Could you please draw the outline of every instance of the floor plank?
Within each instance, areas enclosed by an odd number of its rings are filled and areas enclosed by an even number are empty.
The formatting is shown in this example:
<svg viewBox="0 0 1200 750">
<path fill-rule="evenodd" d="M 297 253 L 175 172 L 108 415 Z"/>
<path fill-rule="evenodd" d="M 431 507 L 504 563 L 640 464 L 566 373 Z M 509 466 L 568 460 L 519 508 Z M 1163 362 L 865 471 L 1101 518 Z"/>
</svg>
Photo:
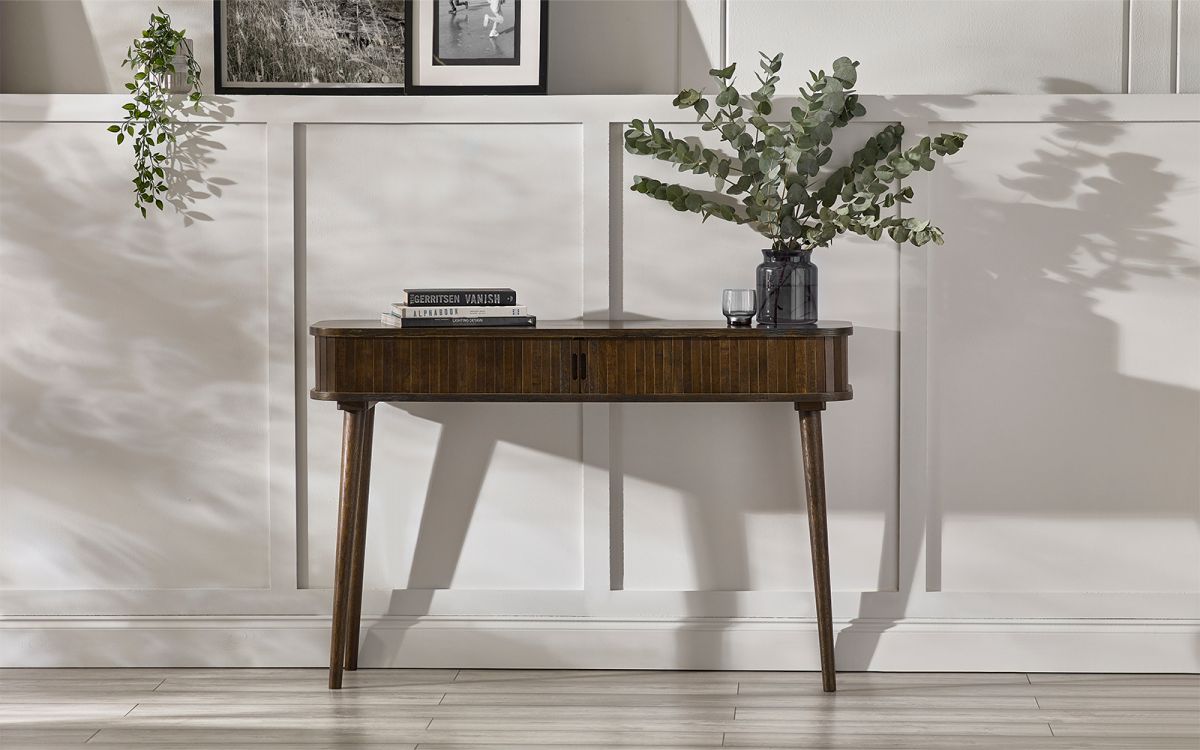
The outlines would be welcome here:
<svg viewBox="0 0 1200 750">
<path fill-rule="evenodd" d="M 735 707 L 647 707 L 634 705 L 616 706 L 536 705 L 507 706 L 433 705 L 429 706 L 388 706 L 387 715 L 395 717 L 421 717 L 428 721 L 435 718 L 523 721 L 560 719 L 599 722 L 622 720 L 645 722 L 688 720 L 734 720 Z M 256 705 L 236 706 L 213 704 L 191 705 L 167 704 L 139 704 L 128 714 L 131 719 L 154 717 L 184 719 L 221 717 L 238 718 L 244 717 L 351 718 L 382 713 L 378 705 L 364 706 L 352 702 L 325 706 L 283 704 L 267 706 Z"/>
<path fill-rule="evenodd" d="M 747 732 L 805 734 L 840 733 L 906 735 L 963 734 L 996 734 L 1010 736 L 1052 736 L 1046 721 L 1004 722 L 991 723 L 979 722 L 947 724 L 936 716 L 900 721 L 874 722 L 867 720 L 844 720 L 834 716 L 804 720 L 778 721 L 682 719 L 654 721 L 653 729 L 677 733 L 700 732 Z M 638 732 L 647 725 L 643 721 L 632 719 L 526 719 L 442 718 L 438 717 L 429 726 L 430 732 L 453 730 L 548 731 L 601 731 Z"/>
<path fill-rule="evenodd" d="M 990 707 L 1003 708 L 1037 708 L 1037 701 L 1032 695 L 1003 697 L 989 696 L 963 696 L 945 693 L 933 695 L 822 693 L 819 688 L 807 692 L 780 695 L 762 694 L 712 695 L 644 694 L 633 692 L 622 694 L 558 694 L 548 698 L 558 705 L 607 706 L 635 705 L 648 706 L 824 707 L 833 706 L 938 708 Z M 447 693 L 441 705 L 528 705 L 539 700 L 537 696 L 526 694 L 512 694 L 498 691 L 491 693 Z"/>
<path fill-rule="evenodd" d="M 777 748 L 803 748 L 807 750 L 1195 750 L 1195 740 L 1184 738 L 1151 738 L 1138 736 L 1095 738 L 955 735 L 895 737 L 884 735 L 858 735 L 848 734 L 836 736 L 797 734 L 726 733 L 724 741 L 726 746 L 765 750 Z"/>
<path fill-rule="evenodd" d="M 643 745 L 664 747 L 681 745 L 720 746 L 722 737 L 721 733 L 687 733 L 644 731 L 637 732 L 587 731 L 517 731 L 475 730 L 407 731 L 382 728 L 372 729 L 343 728 L 333 729 L 242 728 L 234 729 L 182 727 L 114 727 L 101 730 L 88 744 L 113 745 L 191 745 L 197 742 L 228 743 L 231 747 L 268 744 L 306 746 L 313 743 L 337 743 L 341 746 L 354 747 L 365 744 L 397 744 L 410 746 L 420 741 L 467 744 L 558 745 L 599 745 L 612 746 Z"/>
<path fill-rule="evenodd" d="M 822 693 L 818 673 L 513 670 L 363 670 L 346 674 L 345 690 L 328 691 L 323 669 L 230 669 L 0 670 L 0 747 L 50 749 L 87 745 L 208 749 L 235 746 L 433 750 L 519 748 L 707 748 L 719 746 L 843 750 L 1151 750 L 1200 749 L 1200 678 L 1195 675 L 1052 675 L 939 673 L 840 673 L 838 693 Z"/>
<path fill-rule="evenodd" d="M 735 719 L 740 722 L 793 720 L 798 721 L 819 719 L 831 716 L 847 721 L 911 721 L 915 717 L 936 716 L 937 720 L 949 724 L 1002 722 L 1060 722 L 1073 725 L 1102 724 L 1134 725 L 1187 723 L 1188 712 L 1149 710 L 1123 710 L 1107 711 L 1068 709 L 979 709 L 938 708 L 932 711 L 928 709 L 850 708 L 840 706 L 825 708 L 737 708 Z"/>
<path fill-rule="evenodd" d="M 1091 674 L 1069 673 L 1029 673 L 1028 678 L 1031 684 L 1095 684 L 1129 686 L 1145 686 L 1154 687 L 1168 685 L 1178 685 L 1200 687 L 1200 674 L 1159 674 L 1155 675 L 1139 674 Z"/>
<path fill-rule="evenodd" d="M 1133 710 L 1183 711 L 1193 714 L 1200 712 L 1200 701 L 1193 697 L 1144 696 L 1131 691 L 1130 694 L 1114 696 L 1041 696 L 1035 699 L 1040 708 L 1047 709 Z"/>
<path fill-rule="evenodd" d="M 48 727 L 35 726 L 23 727 L 5 726 L 0 728 L 0 746 L 5 750 L 22 745 L 29 746 L 36 746 L 52 744 L 83 744 L 102 727 L 79 724 Z"/>
</svg>

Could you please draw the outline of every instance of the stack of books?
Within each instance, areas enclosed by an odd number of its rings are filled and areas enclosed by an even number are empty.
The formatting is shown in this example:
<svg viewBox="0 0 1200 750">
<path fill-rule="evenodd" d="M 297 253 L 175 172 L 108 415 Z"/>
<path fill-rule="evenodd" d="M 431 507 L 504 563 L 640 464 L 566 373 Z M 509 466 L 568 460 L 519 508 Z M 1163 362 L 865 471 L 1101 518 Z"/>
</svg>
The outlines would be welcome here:
<svg viewBox="0 0 1200 750">
<path fill-rule="evenodd" d="M 381 320 L 384 324 L 407 328 L 462 327 L 527 327 L 536 325 L 536 317 L 529 315 L 526 305 L 517 305 L 516 291 L 506 288 L 454 288 L 450 289 L 405 289 L 402 301 L 393 304 L 389 311 L 382 313 Z"/>
</svg>

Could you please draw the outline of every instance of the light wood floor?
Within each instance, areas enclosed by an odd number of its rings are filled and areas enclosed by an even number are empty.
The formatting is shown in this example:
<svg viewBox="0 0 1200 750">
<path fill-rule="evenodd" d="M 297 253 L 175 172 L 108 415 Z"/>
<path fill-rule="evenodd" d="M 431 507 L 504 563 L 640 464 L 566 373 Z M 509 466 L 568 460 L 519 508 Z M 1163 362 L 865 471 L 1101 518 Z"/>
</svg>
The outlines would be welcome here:
<svg viewBox="0 0 1200 750">
<path fill-rule="evenodd" d="M 822 694 L 818 674 L 749 672 L 629 672 L 457 670 L 366 670 L 347 674 L 343 691 L 327 691 L 323 669 L 104 669 L 42 670 L 0 669 L 0 748 L 100 745 L 223 748 L 268 745 L 314 748 L 369 747 L 397 750 L 482 747 L 642 748 L 723 746 L 765 748 L 926 750 L 983 748 L 1022 750 L 1200 748 L 1200 676 L 1000 674 L 841 673 L 838 694 Z"/>
</svg>

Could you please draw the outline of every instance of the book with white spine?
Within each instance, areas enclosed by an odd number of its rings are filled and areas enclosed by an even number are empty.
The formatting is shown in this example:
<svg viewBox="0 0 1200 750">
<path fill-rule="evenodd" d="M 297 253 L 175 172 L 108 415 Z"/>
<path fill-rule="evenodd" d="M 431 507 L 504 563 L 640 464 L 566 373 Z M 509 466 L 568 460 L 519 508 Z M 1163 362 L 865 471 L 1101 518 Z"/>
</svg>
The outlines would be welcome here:
<svg viewBox="0 0 1200 750">
<path fill-rule="evenodd" d="M 503 317 L 519 317 L 528 315 L 527 305 L 468 306 L 409 306 L 401 304 L 392 304 L 392 314 L 401 318 L 480 318 Z"/>
<path fill-rule="evenodd" d="M 389 311 L 381 314 L 381 322 L 389 326 L 404 328 L 450 328 L 469 327 L 474 328 L 531 327 L 536 325 L 536 318 L 532 316 L 470 317 L 438 317 L 402 318 Z"/>
</svg>

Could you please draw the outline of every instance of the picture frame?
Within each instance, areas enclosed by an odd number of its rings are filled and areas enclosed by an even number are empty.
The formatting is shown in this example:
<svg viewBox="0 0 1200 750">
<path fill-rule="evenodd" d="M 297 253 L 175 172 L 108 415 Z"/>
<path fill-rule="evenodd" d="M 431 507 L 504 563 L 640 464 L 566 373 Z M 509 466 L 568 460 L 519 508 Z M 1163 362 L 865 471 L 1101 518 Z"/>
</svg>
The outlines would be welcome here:
<svg viewBox="0 0 1200 750">
<path fill-rule="evenodd" d="M 280 0 L 278 16 L 239 17 L 233 10 L 239 0 L 213 0 L 214 72 L 214 91 L 219 94 L 320 95 L 401 95 L 407 93 L 409 58 L 409 12 L 412 0 L 362 0 L 361 12 L 349 18 L 351 7 L 329 2 L 290 4 Z M 357 80 L 337 80 L 337 76 L 348 73 Z M 312 71 L 307 80 L 298 80 L 301 71 Z"/>
<path fill-rule="evenodd" d="M 406 17 L 407 44 L 406 89 L 409 94 L 430 95 L 546 94 L 549 0 L 407 0 Z"/>
</svg>

